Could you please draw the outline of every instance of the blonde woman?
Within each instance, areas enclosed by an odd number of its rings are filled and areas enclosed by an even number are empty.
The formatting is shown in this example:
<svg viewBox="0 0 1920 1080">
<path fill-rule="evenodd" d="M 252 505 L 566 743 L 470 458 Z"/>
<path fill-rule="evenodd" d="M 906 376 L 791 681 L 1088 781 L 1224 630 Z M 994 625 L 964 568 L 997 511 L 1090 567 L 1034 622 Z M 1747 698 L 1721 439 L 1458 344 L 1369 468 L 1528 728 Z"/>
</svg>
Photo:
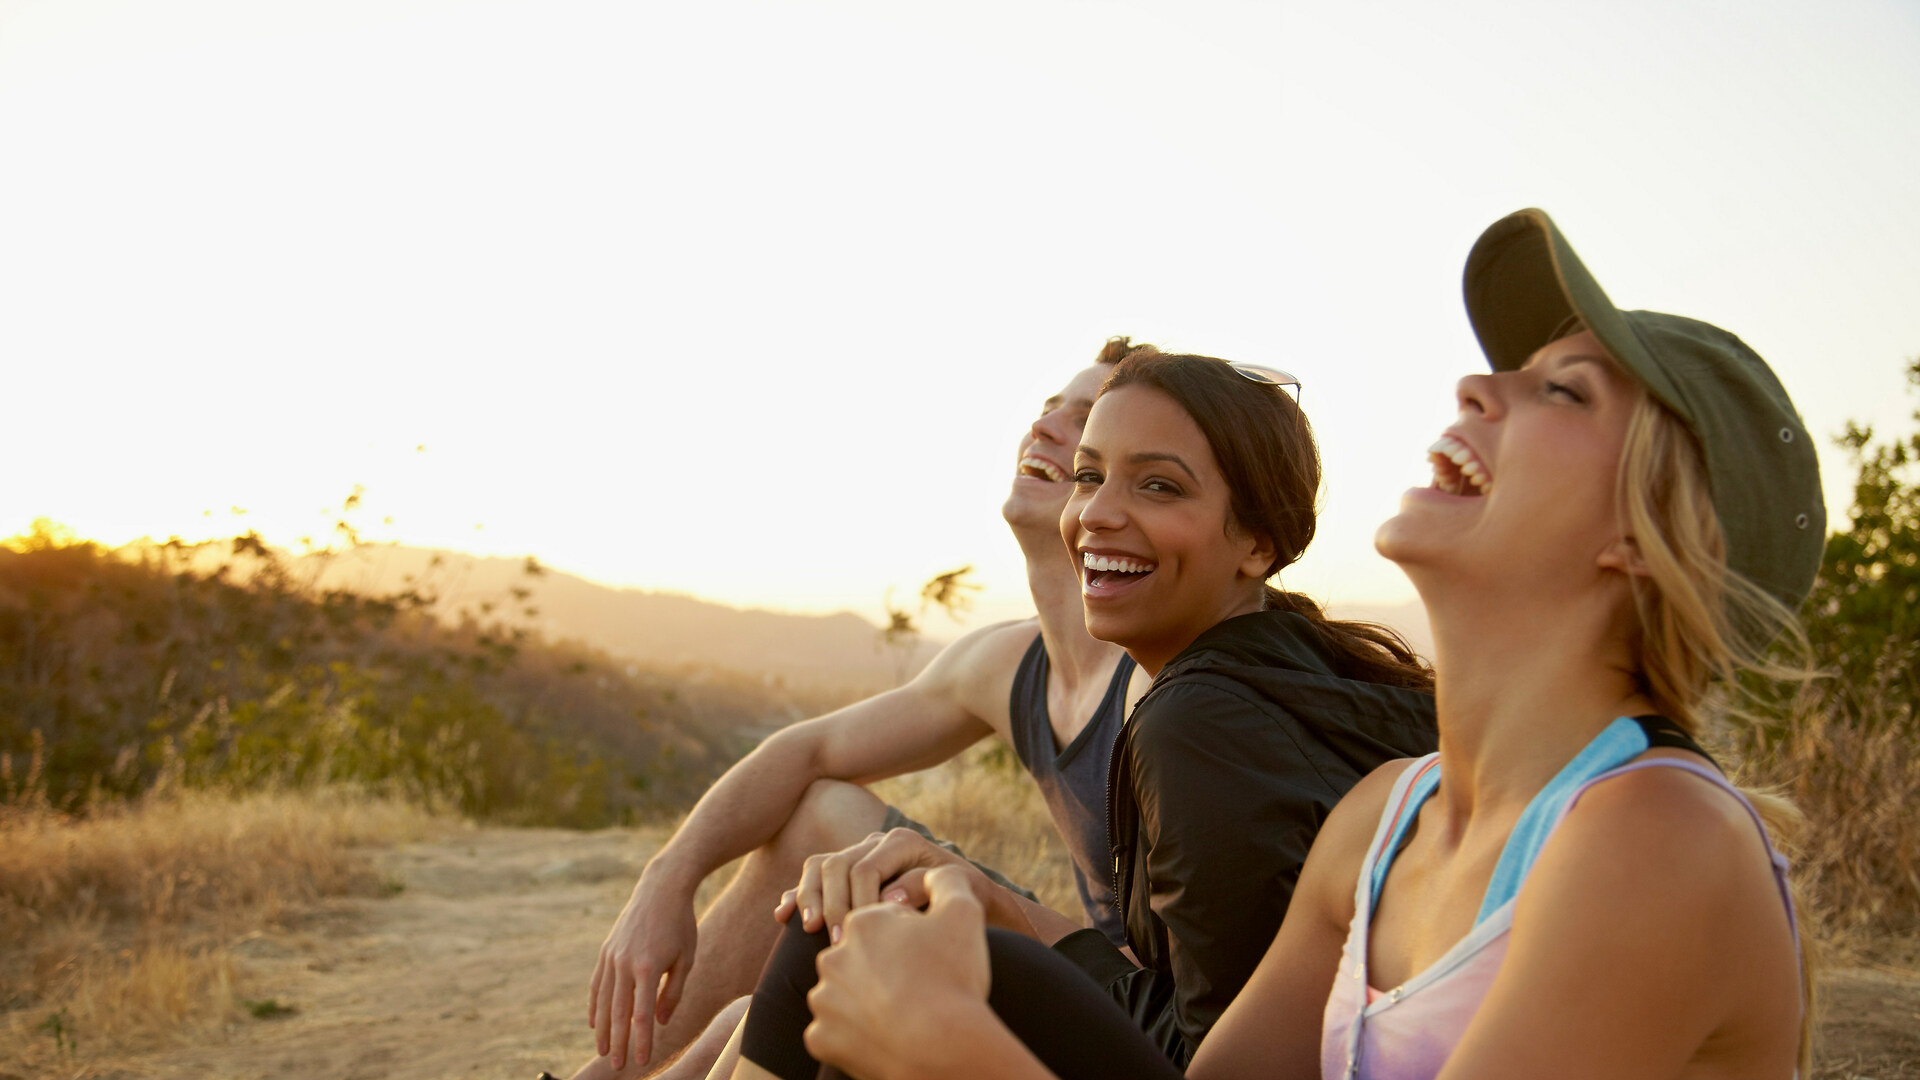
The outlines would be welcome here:
<svg viewBox="0 0 1920 1080">
<path fill-rule="evenodd" d="M 1615 308 L 1544 213 L 1531 210 L 1496 222 L 1474 247 L 1465 273 L 1469 315 L 1494 370 L 1459 383 L 1457 420 L 1434 443 L 1432 485 L 1408 492 L 1376 545 L 1407 572 L 1428 605 L 1436 644 L 1439 753 L 1381 767 L 1343 799 L 1317 836 L 1282 928 L 1250 981 L 1200 1046 L 1185 1075 L 1196 1080 L 1490 1078 L 1790 1078 L 1807 1067 L 1807 983 L 1784 866 L 1756 810 L 1693 742 L 1714 684 L 1754 668 L 1810 588 L 1825 534 L 1821 492 L 1810 438 L 1772 371 L 1735 336 L 1696 320 Z M 1120 1025 L 1083 1016 L 1081 1038 L 1016 1038 L 1032 1027 L 997 1004 L 1010 986 L 1050 983 L 1062 1010 L 1085 997 L 1044 955 L 981 929 L 980 907 L 961 874 L 930 874 L 927 913 L 882 903 L 848 916 L 841 945 L 822 954 L 804 1041 L 815 1057 L 868 1080 L 962 1076 L 1173 1076 L 1164 1059 Z"/>
</svg>

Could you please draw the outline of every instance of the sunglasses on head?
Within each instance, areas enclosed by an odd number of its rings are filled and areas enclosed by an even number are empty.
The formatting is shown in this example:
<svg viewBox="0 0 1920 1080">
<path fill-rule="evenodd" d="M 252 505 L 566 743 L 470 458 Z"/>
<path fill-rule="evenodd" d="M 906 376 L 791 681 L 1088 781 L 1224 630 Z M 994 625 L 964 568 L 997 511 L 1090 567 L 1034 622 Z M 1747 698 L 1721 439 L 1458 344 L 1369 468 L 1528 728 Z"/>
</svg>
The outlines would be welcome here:
<svg viewBox="0 0 1920 1080">
<path fill-rule="evenodd" d="M 1297 377 L 1282 370 L 1265 366 L 1229 361 L 1229 366 L 1237 373 L 1251 382 L 1282 387 L 1291 387 L 1297 405 L 1302 392 L 1302 384 Z"/>
</svg>

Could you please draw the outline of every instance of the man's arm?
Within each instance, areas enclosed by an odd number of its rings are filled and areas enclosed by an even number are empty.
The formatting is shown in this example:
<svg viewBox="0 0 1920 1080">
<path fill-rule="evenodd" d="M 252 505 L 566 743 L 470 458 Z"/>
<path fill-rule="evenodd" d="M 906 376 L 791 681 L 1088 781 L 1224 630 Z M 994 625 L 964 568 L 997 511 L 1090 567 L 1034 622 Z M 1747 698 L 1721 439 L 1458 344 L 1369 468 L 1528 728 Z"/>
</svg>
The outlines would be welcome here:
<svg viewBox="0 0 1920 1080">
<path fill-rule="evenodd" d="M 940 764 L 995 730 L 1003 730 L 1014 669 L 1037 630 L 1030 620 L 984 628 L 951 643 L 909 684 L 777 732 L 729 769 L 703 796 L 673 837 L 650 861 L 645 873 L 688 883 L 688 895 L 707 874 L 773 839 L 815 780 L 830 779 L 863 784 Z"/>
<path fill-rule="evenodd" d="M 650 1030 L 649 1024 L 629 1025 L 634 1012 L 650 1005 L 663 1023 L 677 1003 L 693 960 L 697 931 L 692 904 L 696 888 L 712 871 L 774 839 L 813 782 L 826 778 L 862 783 L 939 764 L 994 730 L 1004 731 L 1013 673 L 1038 628 L 1030 621 L 997 625 L 969 634 L 948 646 L 908 685 L 776 733 L 727 771 L 699 801 L 684 824 L 648 864 L 600 951 L 592 982 L 589 1019 L 599 1030 L 599 1052 L 624 1051 L 629 1027 Z M 637 1057 L 650 1049 L 643 1040 Z"/>
</svg>

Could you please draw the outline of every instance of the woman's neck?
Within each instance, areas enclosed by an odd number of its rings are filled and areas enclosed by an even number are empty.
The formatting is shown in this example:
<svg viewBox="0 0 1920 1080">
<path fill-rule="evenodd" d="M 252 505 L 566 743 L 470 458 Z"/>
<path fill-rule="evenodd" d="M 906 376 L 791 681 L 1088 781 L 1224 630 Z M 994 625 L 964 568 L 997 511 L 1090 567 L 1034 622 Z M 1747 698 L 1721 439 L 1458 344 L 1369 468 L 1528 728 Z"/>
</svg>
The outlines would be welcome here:
<svg viewBox="0 0 1920 1080">
<path fill-rule="evenodd" d="M 1452 822 L 1461 829 L 1476 814 L 1507 809 L 1515 813 L 1615 717 L 1652 711 L 1652 705 L 1638 690 L 1620 612 L 1613 598 L 1569 599 L 1563 596 L 1521 600 L 1480 595 L 1427 598 L 1434 637 L 1443 803 Z"/>
<path fill-rule="evenodd" d="M 1254 613 L 1265 609 L 1265 589 L 1262 581 L 1257 589 L 1235 593 L 1219 606 L 1213 619 L 1197 632 L 1189 632 L 1168 638 L 1149 642 L 1135 642 L 1123 643 L 1138 666 L 1152 678 L 1157 679 L 1163 669 L 1202 635 L 1224 622 L 1242 615 Z"/>
</svg>

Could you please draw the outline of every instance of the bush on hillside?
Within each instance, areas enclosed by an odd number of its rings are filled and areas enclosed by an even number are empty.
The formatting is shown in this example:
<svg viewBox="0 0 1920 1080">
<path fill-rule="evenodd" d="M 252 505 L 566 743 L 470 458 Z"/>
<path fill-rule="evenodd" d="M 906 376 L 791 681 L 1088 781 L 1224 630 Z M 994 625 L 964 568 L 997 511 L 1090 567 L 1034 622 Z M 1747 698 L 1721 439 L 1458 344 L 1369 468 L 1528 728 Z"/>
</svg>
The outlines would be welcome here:
<svg viewBox="0 0 1920 1080">
<path fill-rule="evenodd" d="M 0 549 L 0 785 L 21 786 L 29 758 L 40 759 L 38 782 L 54 805 L 74 810 L 96 799 L 131 796 L 168 774 L 189 787 L 361 784 L 497 821 L 589 827 L 682 806 L 744 748 L 748 732 L 792 720 L 791 708 L 754 684 L 624 667 L 585 648 L 549 645 L 486 608 L 449 626 L 427 613 L 434 599 L 420 584 L 384 597 L 315 588 L 296 576 L 294 565 L 250 535 L 232 541 L 230 557 L 207 563 L 205 546 L 170 542 L 124 554 L 70 538 L 45 523 Z"/>
<path fill-rule="evenodd" d="M 1920 428 L 1901 438 L 1876 443 L 1873 428 L 1850 423 L 1839 441 L 1858 470 L 1849 527 L 1830 536 L 1818 581 L 1807 608 L 1808 629 L 1819 664 L 1837 674 L 1835 691 L 1863 718 L 1878 714 L 1881 721 L 1916 733 L 1915 702 L 1920 700 Z M 1910 362 L 1906 374 L 1910 388 L 1920 392 L 1920 358 Z M 1875 710 L 1871 702 L 1897 706 L 1890 710 Z M 1920 424 L 1920 408 L 1912 416 Z"/>
<path fill-rule="evenodd" d="M 1912 810 L 1920 800 L 1920 663 L 1920 430 L 1889 441 L 1876 441 L 1872 429 L 1851 423 L 1838 440 L 1858 470 L 1848 525 L 1829 536 L 1819 577 L 1803 614 L 1814 663 L 1826 674 L 1788 699 L 1773 701 L 1774 722 L 1745 726 L 1731 733 L 1750 778 L 1789 794 L 1808 820 L 1795 865 L 1818 901 L 1816 915 L 1829 935 L 1845 939 L 1920 932 L 1920 818 Z M 1920 359 L 1906 369 L 1909 386 L 1920 391 Z"/>
</svg>

